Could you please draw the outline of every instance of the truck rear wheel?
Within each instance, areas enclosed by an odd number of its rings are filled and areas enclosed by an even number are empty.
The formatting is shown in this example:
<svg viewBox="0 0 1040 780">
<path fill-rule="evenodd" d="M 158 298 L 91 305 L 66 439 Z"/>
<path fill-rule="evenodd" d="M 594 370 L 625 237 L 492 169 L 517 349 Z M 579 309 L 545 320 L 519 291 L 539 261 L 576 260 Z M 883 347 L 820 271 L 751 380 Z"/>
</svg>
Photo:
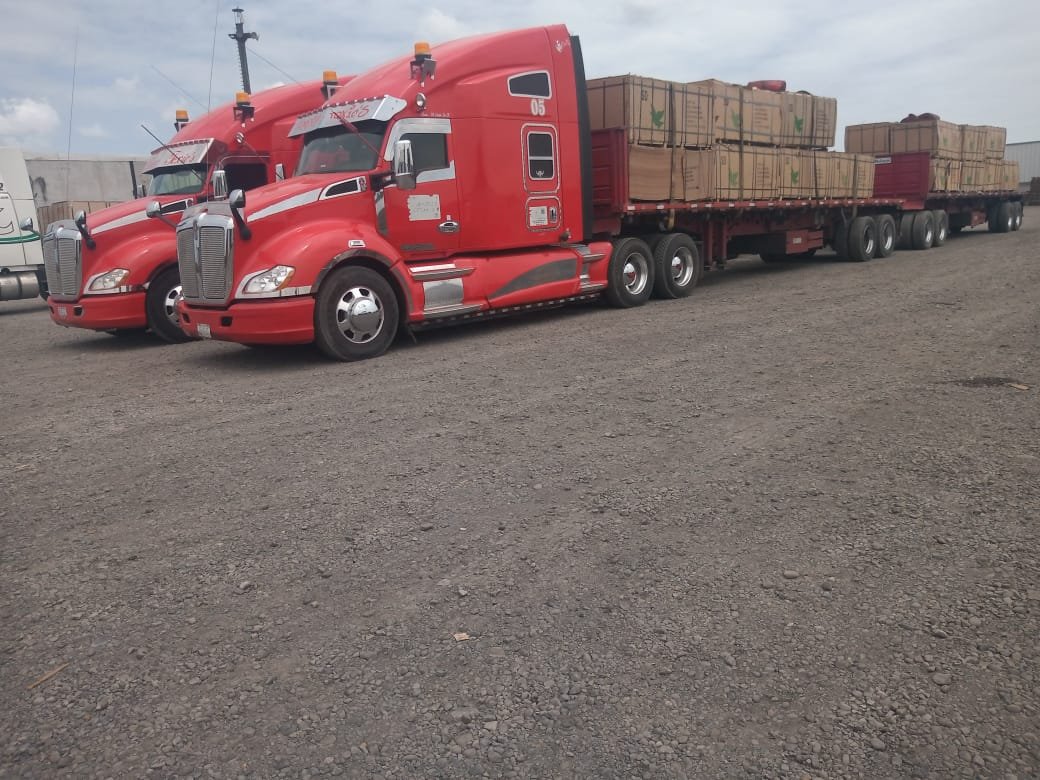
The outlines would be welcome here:
<svg viewBox="0 0 1040 780">
<path fill-rule="evenodd" d="M 896 246 L 896 224 L 892 215 L 887 214 L 883 214 L 876 217 L 877 225 L 877 247 L 875 255 L 882 258 L 889 257 L 894 253 Z"/>
<path fill-rule="evenodd" d="M 386 352 L 395 338 L 399 324 L 399 310 L 396 295 L 387 280 L 377 272 L 361 266 L 346 266 L 338 269 L 328 276 L 320 288 L 315 305 L 315 343 L 327 357 L 343 361 L 355 361 L 378 356 Z"/>
<path fill-rule="evenodd" d="M 160 272 L 149 284 L 145 301 L 146 317 L 149 328 L 156 337 L 168 343 L 182 343 L 192 339 L 180 327 L 178 314 L 176 310 L 176 303 L 181 294 L 181 286 L 178 267 L 172 266 Z"/>
<path fill-rule="evenodd" d="M 914 214 L 911 235 L 912 242 L 911 243 L 913 249 L 918 250 L 924 250 L 929 249 L 932 245 L 935 231 L 934 226 L 934 216 L 931 211 L 919 211 Z"/>
<path fill-rule="evenodd" d="M 703 264 L 700 259 L 696 243 L 689 237 L 681 232 L 663 235 L 655 243 L 653 251 L 654 261 L 654 273 L 653 292 L 656 297 L 666 299 L 682 298 L 690 295 L 699 280 Z"/>
<path fill-rule="evenodd" d="M 990 232 L 999 233 L 1005 233 L 1012 230 L 1013 220 L 1012 205 L 1009 201 L 1004 201 L 994 208 L 990 215 L 989 224 Z"/>
<path fill-rule="evenodd" d="M 1024 210 L 1022 201 L 1013 202 L 1013 213 L 1014 213 L 1012 229 L 1014 231 L 1018 231 L 1022 225 Z"/>
<path fill-rule="evenodd" d="M 934 230 L 933 241 L 933 247 L 939 247 L 945 244 L 949 234 L 949 218 L 948 213 L 944 210 L 941 209 L 933 211 Z"/>
<path fill-rule="evenodd" d="M 617 241 L 614 245 L 607 273 L 606 299 L 616 308 L 630 308 L 644 304 L 649 298 L 654 286 L 654 265 L 653 256 L 646 242 L 636 237 L 626 237 Z"/>
<path fill-rule="evenodd" d="M 899 232 L 897 248 L 901 250 L 908 250 L 913 248 L 913 242 L 912 233 L 914 218 L 914 212 L 908 212 L 901 215 L 899 223 Z"/>
<path fill-rule="evenodd" d="M 872 259 L 877 245 L 877 225 L 873 217 L 861 216 L 854 219 L 849 227 L 847 244 L 848 258 L 856 262 L 862 262 Z"/>
</svg>

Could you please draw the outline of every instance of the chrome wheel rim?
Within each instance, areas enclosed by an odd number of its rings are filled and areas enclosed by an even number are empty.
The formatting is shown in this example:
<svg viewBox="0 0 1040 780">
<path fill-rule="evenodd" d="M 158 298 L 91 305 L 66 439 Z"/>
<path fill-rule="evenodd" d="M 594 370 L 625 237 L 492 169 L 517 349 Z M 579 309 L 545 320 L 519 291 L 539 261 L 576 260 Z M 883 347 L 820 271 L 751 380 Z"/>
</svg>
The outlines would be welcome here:
<svg viewBox="0 0 1040 780">
<path fill-rule="evenodd" d="M 934 234 L 934 230 L 930 229 L 925 232 L 924 242 L 926 246 L 930 246 L 933 242 Z"/>
<path fill-rule="evenodd" d="M 178 284 L 170 289 L 165 295 L 163 305 L 164 312 L 168 320 L 173 324 L 179 326 L 179 316 L 176 309 L 176 304 L 182 295 L 182 285 Z"/>
<path fill-rule="evenodd" d="M 894 242 L 894 232 L 890 230 L 884 230 L 882 237 L 882 247 L 883 251 L 888 252 L 893 248 Z"/>
<path fill-rule="evenodd" d="M 674 253 L 670 263 L 670 271 L 672 280 L 677 287 L 683 288 L 689 285 L 694 275 L 695 268 L 693 255 L 688 247 L 681 247 Z"/>
<path fill-rule="evenodd" d="M 868 234 L 865 244 L 864 250 L 864 254 L 869 257 L 873 255 L 875 250 L 876 241 L 872 235 Z"/>
<path fill-rule="evenodd" d="M 384 320 L 384 308 L 380 299 L 369 287 L 356 286 L 347 290 L 337 302 L 336 311 L 337 326 L 344 337 L 353 344 L 368 344 L 377 337 L 383 328 Z"/>
<path fill-rule="evenodd" d="M 623 268 L 623 277 L 625 289 L 632 295 L 639 295 L 645 290 L 648 280 L 648 264 L 645 256 L 638 252 L 632 252 L 625 260 Z"/>
</svg>

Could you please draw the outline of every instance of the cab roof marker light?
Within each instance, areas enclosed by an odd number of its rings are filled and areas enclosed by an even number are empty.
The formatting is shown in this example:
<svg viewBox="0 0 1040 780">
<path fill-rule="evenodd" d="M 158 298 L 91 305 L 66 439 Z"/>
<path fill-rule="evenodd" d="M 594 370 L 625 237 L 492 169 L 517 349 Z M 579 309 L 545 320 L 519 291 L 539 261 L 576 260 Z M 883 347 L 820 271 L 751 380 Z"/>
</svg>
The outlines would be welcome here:
<svg viewBox="0 0 1040 780">
<path fill-rule="evenodd" d="M 336 90 L 338 85 L 338 73 L 334 70 L 323 70 L 322 85 L 322 92 L 326 101 L 330 99 Z"/>
<path fill-rule="evenodd" d="M 432 57 L 432 51 L 428 42 L 416 42 L 414 46 L 414 58 L 410 65 L 411 78 L 418 80 L 421 86 L 425 86 L 425 82 L 427 77 L 432 80 L 435 78 L 436 62 Z"/>
<path fill-rule="evenodd" d="M 185 126 L 189 123 L 190 120 L 188 110 L 179 107 L 175 112 L 175 120 L 174 124 L 175 130 L 179 132 Z"/>
<path fill-rule="evenodd" d="M 233 116 L 241 121 L 244 127 L 247 121 L 253 121 L 255 109 L 251 102 L 251 97 L 249 93 L 244 91 L 240 91 L 236 93 L 235 102 L 233 109 Z"/>
</svg>

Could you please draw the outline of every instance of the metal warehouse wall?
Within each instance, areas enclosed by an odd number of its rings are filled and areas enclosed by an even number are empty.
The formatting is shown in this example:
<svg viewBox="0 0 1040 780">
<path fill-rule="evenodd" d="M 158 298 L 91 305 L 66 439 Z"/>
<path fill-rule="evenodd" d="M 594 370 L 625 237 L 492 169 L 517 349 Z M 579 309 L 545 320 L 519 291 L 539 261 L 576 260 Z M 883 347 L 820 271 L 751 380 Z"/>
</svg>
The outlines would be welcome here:
<svg viewBox="0 0 1040 780">
<path fill-rule="evenodd" d="M 1006 159 L 1019 162 L 1020 167 L 1020 179 L 1022 184 L 1028 185 L 1032 178 L 1040 176 L 1040 141 L 1013 143 L 1007 145 L 1005 155 Z"/>
<path fill-rule="evenodd" d="M 128 159 L 76 159 L 66 160 L 42 156 L 31 156 L 26 154 L 26 163 L 35 202 L 38 207 L 65 201 L 103 201 L 112 202 L 128 200 L 134 198 L 134 184 L 144 181 L 140 172 L 147 158 Z"/>
</svg>

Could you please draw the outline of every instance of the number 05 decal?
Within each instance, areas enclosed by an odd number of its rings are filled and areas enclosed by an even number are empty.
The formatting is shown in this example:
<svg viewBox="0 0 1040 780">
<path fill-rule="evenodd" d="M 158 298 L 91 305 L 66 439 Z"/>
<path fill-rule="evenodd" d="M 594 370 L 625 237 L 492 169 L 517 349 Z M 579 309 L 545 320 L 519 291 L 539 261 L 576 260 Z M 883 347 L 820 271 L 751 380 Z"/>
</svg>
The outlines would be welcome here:
<svg viewBox="0 0 1040 780">
<path fill-rule="evenodd" d="M 530 104 L 531 112 L 533 116 L 544 116 L 546 112 L 545 103 L 544 99 L 536 98 L 532 98 Z"/>
</svg>

